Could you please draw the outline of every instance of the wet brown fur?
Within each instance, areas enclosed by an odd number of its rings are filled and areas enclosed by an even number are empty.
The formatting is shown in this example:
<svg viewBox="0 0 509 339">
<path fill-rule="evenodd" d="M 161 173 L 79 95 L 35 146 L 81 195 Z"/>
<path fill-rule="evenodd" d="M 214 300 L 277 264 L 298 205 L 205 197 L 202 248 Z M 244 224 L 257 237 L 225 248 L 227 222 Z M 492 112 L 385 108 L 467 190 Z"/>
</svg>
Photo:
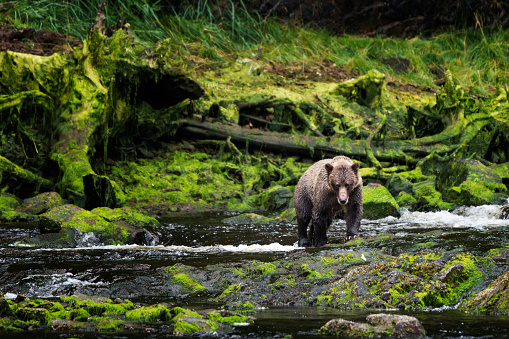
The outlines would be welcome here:
<svg viewBox="0 0 509 339">
<path fill-rule="evenodd" d="M 363 212 L 362 201 L 362 179 L 359 172 L 359 163 L 354 163 L 350 158 L 343 156 L 338 156 L 332 159 L 324 159 L 313 164 L 303 175 L 298 182 L 294 195 L 294 204 L 298 221 L 299 246 L 303 247 L 314 246 L 318 247 L 327 244 L 327 231 L 334 218 L 341 210 L 345 210 L 345 217 L 347 228 L 346 240 L 356 237 L 359 230 Z M 312 223 L 307 231 L 311 219 Z"/>
</svg>

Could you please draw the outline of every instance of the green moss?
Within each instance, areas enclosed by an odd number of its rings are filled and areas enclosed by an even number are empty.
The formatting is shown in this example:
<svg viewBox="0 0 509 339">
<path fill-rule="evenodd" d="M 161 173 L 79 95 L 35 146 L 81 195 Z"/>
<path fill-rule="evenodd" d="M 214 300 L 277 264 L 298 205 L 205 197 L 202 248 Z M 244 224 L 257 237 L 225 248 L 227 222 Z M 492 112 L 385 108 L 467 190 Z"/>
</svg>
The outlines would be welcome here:
<svg viewBox="0 0 509 339">
<path fill-rule="evenodd" d="M 306 272 L 305 275 L 306 275 L 306 279 L 312 281 L 322 279 L 327 279 L 332 277 L 335 273 L 333 269 L 310 269 L 308 264 L 302 264 L 301 267 L 301 271 Z"/>
<path fill-rule="evenodd" d="M 216 299 L 216 300 L 220 300 L 227 299 L 230 294 L 238 292 L 242 290 L 243 286 L 240 284 L 230 284 Z"/>
<path fill-rule="evenodd" d="M 192 324 L 185 322 L 180 322 L 180 321 L 174 324 L 174 334 L 183 335 L 189 334 L 196 333 L 201 331 L 201 328 L 196 324 Z"/>
<path fill-rule="evenodd" d="M 173 275 L 173 279 L 178 283 L 185 287 L 187 289 L 193 292 L 195 292 L 201 290 L 206 290 L 206 288 L 198 283 L 195 279 L 184 273 L 178 273 Z"/>
<path fill-rule="evenodd" d="M 105 314 L 116 314 L 123 315 L 127 312 L 126 305 L 124 304 L 99 303 L 86 303 L 86 309 L 88 313 L 92 316 L 99 316 Z M 127 307 L 130 307 L 130 305 L 127 305 Z"/>
<path fill-rule="evenodd" d="M 126 312 L 125 315 L 126 319 L 141 322 L 157 322 L 161 321 L 165 322 L 171 320 L 171 314 L 169 310 L 165 305 L 157 305 L 145 306 L 132 310 Z"/>
<path fill-rule="evenodd" d="M 173 315 L 173 320 L 178 320 L 183 317 L 203 318 L 203 316 L 192 310 L 186 309 L 179 307 L 175 307 L 170 310 L 170 314 Z"/>
<path fill-rule="evenodd" d="M 124 330 L 125 326 L 125 322 L 123 320 L 111 319 L 105 319 L 103 320 L 98 322 L 96 326 L 99 330 L 104 331 L 117 331 Z"/>
<path fill-rule="evenodd" d="M 383 218 L 389 216 L 399 216 L 399 207 L 396 201 L 385 187 L 381 186 L 376 187 L 365 186 L 363 189 L 363 210 L 364 212 L 363 217 L 367 219 L 378 219 Z"/>
<path fill-rule="evenodd" d="M 447 209 L 451 208 L 452 204 L 444 202 L 442 199 L 442 194 L 435 189 L 433 185 L 427 184 L 423 184 L 415 187 L 414 190 L 417 203 L 415 207 L 417 210 L 426 211 L 433 211 Z"/>
<path fill-rule="evenodd" d="M 220 323 L 233 325 L 236 324 L 243 324 L 247 323 L 252 324 L 253 320 L 248 317 L 237 312 L 233 314 L 230 314 L 226 316 L 223 316 L 221 312 L 216 310 L 211 312 L 207 313 L 207 318 L 217 322 Z"/>
<path fill-rule="evenodd" d="M 402 172 L 398 174 L 413 183 L 415 183 L 425 181 L 429 179 L 426 175 L 423 174 L 421 169 L 420 167 L 416 167 L 413 171 Z"/>
<path fill-rule="evenodd" d="M 417 205 L 417 200 L 410 194 L 403 192 L 399 192 L 399 193 L 396 199 L 397 204 L 401 207 L 410 208 L 412 208 L 416 203 Z"/>
<path fill-rule="evenodd" d="M 494 203 L 497 197 L 497 196 L 492 189 L 486 187 L 483 183 L 475 182 L 467 180 L 463 182 L 458 186 L 452 187 L 447 191 L 447 195 L 449 199 L 458 205 L 473 206 L 477 206 Z"/>
<path fill-rule="evenodd" d="M 424 243 L 417 243 L 415 246 L 426 248 L 429 248 L 437 245 L 439 243 L 432 241 Z"/>
<path fill-rule="evenodd" d="M 158 226 L 159 222 L 155 218 L 145 215 L 138 211 L 132 209 L 128 207 L 118 208 L 113 209 L 106 207 L 99 207 L 92 210 L 91 212 L 97 214 L 109 222 L 120 221 L 124 221 L 130 225 L 145 226 Z"/>
<path fill-rule="evenodd" d="M 34 308 L 22 307 L 17 309 L 15 313 L 16 317 L 20 320 L 25 321 L 33 320 L 38 322 L 38 326 L 42 326 L 47 327 L 50 323 L 50 314 L 48 310 L 40 308 Z"/>
<path fill-rule="evenodd" d="M 164 272 L 170 276 L 171 282 L 181 285 L 185 289 L 191 292 L 196 292 L 202 290 L 206 290 L 207 288 L 201 285 L 192 274 L 196 270 L 192 267 L 181 264 L 177 264 L 165 268 Z"/>
</svg>

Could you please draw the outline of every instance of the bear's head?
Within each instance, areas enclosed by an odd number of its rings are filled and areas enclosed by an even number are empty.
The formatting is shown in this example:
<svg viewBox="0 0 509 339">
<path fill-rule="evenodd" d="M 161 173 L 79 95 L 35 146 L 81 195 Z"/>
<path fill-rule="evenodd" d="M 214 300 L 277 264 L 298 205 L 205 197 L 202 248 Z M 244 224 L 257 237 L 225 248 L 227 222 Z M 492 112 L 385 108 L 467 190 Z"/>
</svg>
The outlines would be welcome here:
<svg viewBox="0 0 509 339">
<path fill-rule="evenodd" d="M 359 171 L 360 164 L 356 162 L 352 163 L 343 161 L 335 164 L 327 163 L 325 165 L 329 189 L 333 190 L 337 194 L 337 198 L 340 205 L 347 205 L 349 197 L 351 193 L 361 182 Z"/>
</svg>

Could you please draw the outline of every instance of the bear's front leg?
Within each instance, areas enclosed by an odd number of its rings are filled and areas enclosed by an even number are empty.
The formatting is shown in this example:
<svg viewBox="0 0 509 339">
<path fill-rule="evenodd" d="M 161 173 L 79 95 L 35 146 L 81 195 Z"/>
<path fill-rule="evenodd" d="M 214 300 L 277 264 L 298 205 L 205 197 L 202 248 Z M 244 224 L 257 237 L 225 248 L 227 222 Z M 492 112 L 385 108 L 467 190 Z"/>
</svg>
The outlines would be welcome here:
<svg viewBox="0 0 509 339">
<path fill-rule="evenodd" d="M 362 196 L 362 187 L 355 188 L 350 197 L 345 216 L 346 226 L 347 230 L 347 234 L 345 238 L 345 242 L 354 239 L 358 237 L 358 232 L 360 228 L 363 213 Z"/>
<path fill-rule="evenodd" d="M 298 228 L 298 246 L 301 247 L 311 247 L 312 245 L 311 240 L 310 242 L 311 237 L 308 237 L 307 230 L 308 225 L 311 219 L 311 217 L 310 216 L 302 215 L 297 214 Z M 312 226 L 310 226 L 310 234 L 313 231 Z"/>
<path fill-rule="evenodd" d="M 313 246 L 318 247 L 320 247 L 326 244 L 327 244 L 327 235 L 326 231 L 327 231 L 329 225 L 327 223 L 328 218 L 327 218 L 325 214 L 321 212 L 319 212 L 313 215 L 314 238 L 313 241 Z"/>
</svg>

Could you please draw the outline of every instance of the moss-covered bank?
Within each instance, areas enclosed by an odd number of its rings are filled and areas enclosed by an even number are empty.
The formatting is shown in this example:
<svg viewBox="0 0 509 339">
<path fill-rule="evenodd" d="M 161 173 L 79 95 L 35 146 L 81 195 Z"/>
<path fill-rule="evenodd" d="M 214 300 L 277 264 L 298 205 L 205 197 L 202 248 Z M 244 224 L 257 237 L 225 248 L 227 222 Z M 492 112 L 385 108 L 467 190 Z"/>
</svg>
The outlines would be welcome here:
<svg viewBox="0 0 509 339">
<path fill-rule="evenodd" d="M 189 335 L 193 333 L 205 333 L 209 332 L 228 333 L 235 324 L 252 324 L 254 318 L 243 315 L 239 312 L 211 310 L 201 314 L 189 309 L 167 304 L 158 304 L 146 306 L 136 305 L 128 300 L 113 300 L 102 297 L 91 297 L 84 295 L 61 296 L 59 301 L 52 301 L 41 299 L 32 300 L 19 294 L 14 301 L 8 300 L 0 293 L 0 332 L 15 332 L 46 329 L 52 331 L 80 332 L 87 331 L 128 333 L 139 332 L 158 334 Z"/>
</svg>

